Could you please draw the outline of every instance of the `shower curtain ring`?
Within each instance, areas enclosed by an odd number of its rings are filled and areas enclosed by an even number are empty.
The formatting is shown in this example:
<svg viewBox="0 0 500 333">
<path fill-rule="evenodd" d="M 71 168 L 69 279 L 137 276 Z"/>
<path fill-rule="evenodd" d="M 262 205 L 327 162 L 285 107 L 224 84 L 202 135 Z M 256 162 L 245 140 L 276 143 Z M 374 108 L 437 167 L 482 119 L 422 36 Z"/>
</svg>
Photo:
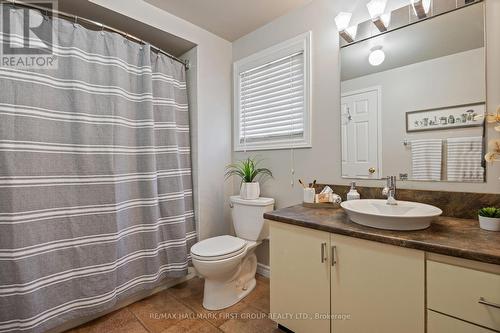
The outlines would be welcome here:
<svg viewBox="0 0 500 333">
<path fill-rule="evenodd" d="M 104 24 L 101 24 L 101 29 L 100 33 L 103 35 L 104 35 L 105 29 L 105 28 Z"/>
<path fill-rule="evenodd" d="M 75 16 L 74 20 L 74 24 L 73 24 L 75 28 L 77 27 L 78 23 L 78 16 Z"/>
</svg>

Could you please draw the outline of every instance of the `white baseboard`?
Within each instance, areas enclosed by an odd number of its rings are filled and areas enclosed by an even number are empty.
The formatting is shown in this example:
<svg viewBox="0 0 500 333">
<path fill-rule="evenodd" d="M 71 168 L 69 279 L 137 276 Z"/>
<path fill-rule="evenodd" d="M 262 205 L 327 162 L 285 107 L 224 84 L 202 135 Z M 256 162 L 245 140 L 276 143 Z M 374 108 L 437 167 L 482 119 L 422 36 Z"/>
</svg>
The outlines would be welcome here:
<svg viewBox="0 0 500 333">
<path fill-rule="evenodd" d="M 267 278 L 270 278 L 270 266 L 259 263 L 257 265 L 257 274 L 259 274 Z"/>
</svg>

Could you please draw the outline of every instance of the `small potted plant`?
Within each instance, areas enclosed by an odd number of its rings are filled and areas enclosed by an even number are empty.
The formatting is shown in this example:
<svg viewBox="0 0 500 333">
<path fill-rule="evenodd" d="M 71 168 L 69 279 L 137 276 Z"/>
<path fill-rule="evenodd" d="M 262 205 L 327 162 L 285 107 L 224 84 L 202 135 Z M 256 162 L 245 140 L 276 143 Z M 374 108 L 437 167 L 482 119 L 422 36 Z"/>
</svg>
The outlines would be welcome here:
<svg viewBox="0 0 500 333">
<path fill-rule="evenodd" d="M 500 208 L 490 207 L 486 207 L 481 209 L 480 209 L 478 213 L 479 217 L 480 228 L 491 231 L 500 231 Z"/>
<path fill-rule="evenodd" d="M 260 194 L 260 186 L 257 178 L 261 179 L 264 177 L 272 177 L 272 173 L 268 168 L 259 168 L 260 161 L 258 161 L 254 158 L 249 158 L 239 161 L 236 163 L 228 165 L 226 168 L 225 178 L 227 179 L 233 176 L 241 178 L 240 197 L 244 199 L 250 200 L 259 198 Z"/>
</svg>

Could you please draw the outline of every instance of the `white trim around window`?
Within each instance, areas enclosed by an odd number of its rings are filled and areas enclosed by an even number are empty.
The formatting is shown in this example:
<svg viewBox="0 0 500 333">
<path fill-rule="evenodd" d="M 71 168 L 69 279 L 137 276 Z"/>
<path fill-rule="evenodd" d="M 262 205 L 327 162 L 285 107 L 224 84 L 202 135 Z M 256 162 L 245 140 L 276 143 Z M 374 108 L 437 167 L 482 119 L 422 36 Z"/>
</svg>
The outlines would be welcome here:
<svg viewBox="0 0 500 333">
<path fill-rule="evenodd" d="M 235 151 L 244 151 L 278 149 L 303 148 L 311 148 L 311 31 L 298 36 L 235 62 L 233 66 L 234 132 L 233 139 Z"/>
</svg>

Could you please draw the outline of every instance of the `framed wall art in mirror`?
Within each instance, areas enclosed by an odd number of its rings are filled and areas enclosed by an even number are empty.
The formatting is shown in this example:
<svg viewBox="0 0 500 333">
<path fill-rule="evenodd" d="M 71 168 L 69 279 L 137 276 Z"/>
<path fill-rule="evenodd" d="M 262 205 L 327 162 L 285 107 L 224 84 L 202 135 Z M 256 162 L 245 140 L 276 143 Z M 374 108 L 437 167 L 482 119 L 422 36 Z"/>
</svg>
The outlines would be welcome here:
<svg viewBox="0 0 500 333">
<path fill-rule="evenodd" d="M 469 104 L 431 109 L 406 112 L 406 132 L 412 132 L 449 129 L 473 127 L 484 125 L 485 103 L 481 102 L 482 103 Z"/>
</svg>

